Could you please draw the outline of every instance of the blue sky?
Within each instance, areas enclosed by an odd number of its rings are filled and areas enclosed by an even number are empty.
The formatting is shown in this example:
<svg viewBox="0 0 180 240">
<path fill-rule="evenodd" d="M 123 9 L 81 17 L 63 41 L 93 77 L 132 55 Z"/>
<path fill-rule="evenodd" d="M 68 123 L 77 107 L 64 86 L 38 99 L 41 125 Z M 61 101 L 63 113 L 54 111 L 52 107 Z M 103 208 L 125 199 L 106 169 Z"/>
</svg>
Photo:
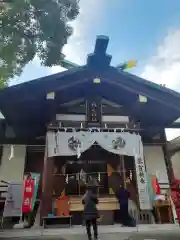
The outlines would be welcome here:
<svg viewBox="0 0 180 240">
<path fill-rule="evenodd" d="M 93 51 L 94 43 L 97 35 L 107 35 L 110 39 L 108 53 L 113 55 L 113 64 L 117 64 L 129 59 L 137 59 L 138 65 L 132 72 L 147 79 L 160 83 L 164 83 L 171 88 L 180 91 L 180 31 L 180 0 L 150 0 L 152 1 L 144 0 L 80 0 L 80 13 L 78 17 L 72 24 L 74 29 L 74 33 L 65 47 L 64 52 L 68 60 L 83 64 L 86 60 L 86 55 Z M 12 82 L 19 82 L 26 81 L 43 76 L 64 70 L 60 67 L 44 68 L 40 66 L 38 59 L 36 59 L 26 67 L 22 75 Z M 176 136 L 171 130 L 169 138 Z"/>
<path fill-rule="evenodd" d="M 123 54 L 119 58 L 123 61 L 124 58 L 133 58 L 138 59 L 142 66 L 147 58 L 152 56 L 159 41 L 166 35 L 169 28 L 173 28 L 178 27 L 177 21 L 180 27 L 180 1 L 176 0 L 172 0 L 172 4 L 170 0 L 159 0 L 157 1 L 153 0 L 149 1 L 139 0 L 128 0 L 123 2 L 122 0 L 116 2 L 111 13 L 106 15 L 98 28 L 99 30 L 102 29 L 107 35 L 111 36 L 112 44 L 112 51 L 116 61 L 117 61 L 116 56 L 117 49 L 116 48 L 118 45 L 120 50 Z M 113 24 L 115 26 L 112 28 Z"/>
</svg>

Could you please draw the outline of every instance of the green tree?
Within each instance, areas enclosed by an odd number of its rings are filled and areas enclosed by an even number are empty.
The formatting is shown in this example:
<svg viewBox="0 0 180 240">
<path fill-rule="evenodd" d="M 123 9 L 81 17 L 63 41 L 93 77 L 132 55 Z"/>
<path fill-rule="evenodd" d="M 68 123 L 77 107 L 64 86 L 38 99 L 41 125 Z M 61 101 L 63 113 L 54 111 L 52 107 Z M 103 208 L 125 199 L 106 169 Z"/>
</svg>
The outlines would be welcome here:
<svg viewBox="0 0 180 240">
<path fill-rule="evenodd" d="M 70 37 L 72 33 L 72 28 L 69 24 L 69 22 L 75 19 L 79 12 L 79 0 L 0 0 L 0 81 L 1 85 L 8 82 L 8 80 L 16 75 L 20 75 L 25 65 L 34 59 L 34 57 L 38 57 L 43 65 L 49 67 L 60 64 L 64 57 L 62 53 L 62 48 L 67 42 L 68 37 Z"/>
</svg>

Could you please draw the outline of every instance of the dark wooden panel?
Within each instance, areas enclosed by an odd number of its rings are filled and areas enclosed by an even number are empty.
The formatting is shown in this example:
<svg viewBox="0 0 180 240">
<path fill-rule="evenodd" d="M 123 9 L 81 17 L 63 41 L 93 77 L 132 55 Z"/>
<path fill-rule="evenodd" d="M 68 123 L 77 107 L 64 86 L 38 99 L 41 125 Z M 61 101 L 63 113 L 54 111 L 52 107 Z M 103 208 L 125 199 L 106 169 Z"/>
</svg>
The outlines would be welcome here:
<svg viewBox="0 0 180 240">
<path fill-rule="evenodd" d="M 114 107 L 102 104 L 102 114 L 106 115 L 123 116 L 128 116 L 128 111 L 123 107 Z M 58 113 L 61 114 L 86 114 L 86 105 L 78 105 L 80 106 L 65 107 L 61 106 L 57 111 L 57 115 Z"/>
</svg>

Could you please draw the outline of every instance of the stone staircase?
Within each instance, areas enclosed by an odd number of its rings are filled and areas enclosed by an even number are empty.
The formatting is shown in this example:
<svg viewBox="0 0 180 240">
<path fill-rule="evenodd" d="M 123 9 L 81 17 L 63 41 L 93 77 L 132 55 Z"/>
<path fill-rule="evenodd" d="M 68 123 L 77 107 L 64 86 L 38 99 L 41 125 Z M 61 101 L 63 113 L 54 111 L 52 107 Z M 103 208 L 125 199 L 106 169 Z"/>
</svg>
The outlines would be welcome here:
<svg viewBox="0 0 180 240">
<path fill-rule="evenodd" d="M 129 200 L 129 212 L 132 217 L 136 220 L 137 224 L 151 224 L 155 223 L 154 218 L 151 212 L 152 211 L 139 211 L 135 203 L 131 200 Z"/>
</svg>

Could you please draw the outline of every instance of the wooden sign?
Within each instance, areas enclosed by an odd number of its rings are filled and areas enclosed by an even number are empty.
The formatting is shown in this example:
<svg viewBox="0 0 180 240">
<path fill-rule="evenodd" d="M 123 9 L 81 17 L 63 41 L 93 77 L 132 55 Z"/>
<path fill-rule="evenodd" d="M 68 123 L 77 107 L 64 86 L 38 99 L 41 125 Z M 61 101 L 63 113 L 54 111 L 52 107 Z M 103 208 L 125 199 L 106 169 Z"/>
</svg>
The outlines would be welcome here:
<svg viewBox="0 0 180 240">
<path fill-rule="evenodd" d="M 102 108 L 100 100 L 95 98 L 96 99 L 90 99 L 86 101 L 86 121 L 88 126 L 94 126 L 98 125 L 97 126 L 101 125 L 102 111 L 101 107 Z"/>
<path fill-rule="evenodd" d="M 135 154 L 135 161 L 137 181 L 139 197 L 139 201 L 140 209 L 143 210 L 148 210 L 152 209 L 152 205 L 150 201 L 149 190 L 148 191 L 147 178 L 147 174 L 145 169 L 145 165 L 144 158 Z"/>
</svg>

